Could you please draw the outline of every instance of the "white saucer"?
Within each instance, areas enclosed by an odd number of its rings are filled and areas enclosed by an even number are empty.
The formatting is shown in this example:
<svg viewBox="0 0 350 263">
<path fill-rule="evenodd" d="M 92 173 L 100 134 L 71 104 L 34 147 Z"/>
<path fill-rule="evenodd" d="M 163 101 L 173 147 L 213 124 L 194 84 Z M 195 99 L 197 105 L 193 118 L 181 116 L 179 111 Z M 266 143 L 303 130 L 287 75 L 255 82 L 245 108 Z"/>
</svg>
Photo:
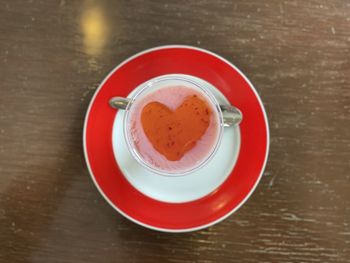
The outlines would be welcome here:
<svg viewBox="0 0 350 263">
<path fill-rule="evenodd" d="M 221 143 L 213 159 L 206 165 L 197 171 L 187 175 L 175 177 L 170 177 L 164 176 L 148 171 L 135 160 L 127 148 L 123 133 L 123 125 L 124 111 L 119 111 L 116 115 L 113 125 L 112 138 L 113 149 L 114 155 L 120 169 L 130 184 L 146 196 L 163 202 L 176 203 L 182 203 L 196 200 L 205 196 L 215 191 L 226 179 L 230 174 L 235 164 L 238 157 L 240 146 L 240 132 L 239 127 L 235 127 L 225 128 Z M 194 80 L 202 82 L 215 96 L 220 104 L 229 104 L 228 100 L 224 97 L 222 93 L 209 83 L 197 78 L 192 77 Z M 129 96 L 140 89 L 140 84 Z"/>
</svg>

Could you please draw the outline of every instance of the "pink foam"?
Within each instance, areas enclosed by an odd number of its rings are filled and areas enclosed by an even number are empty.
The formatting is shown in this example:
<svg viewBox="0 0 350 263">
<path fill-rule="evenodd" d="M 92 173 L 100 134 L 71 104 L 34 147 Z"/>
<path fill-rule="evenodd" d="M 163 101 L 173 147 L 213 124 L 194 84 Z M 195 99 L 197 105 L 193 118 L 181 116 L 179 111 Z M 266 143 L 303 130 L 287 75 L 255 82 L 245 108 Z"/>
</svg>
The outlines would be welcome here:
<svg viewBox="0 0 350 263">
<path fill-rule="evenodd" d="M 173 110 L 180 106 L 186 97 L 192 95 L 196 94 L 207 102 L 209 106 L 213 104 L 200 92 L 190 88 L 182 86 L 171 86 L 154 91 L 135 101 L 130 112 L 130 128 L 131 136 L 140 155 L 148 164 L 154 167 L 170 173 L 188 170 L 196 166 L 209 156 L 214 149 L 219 138 L 220 128 L 219 115 L 216 109 L 212 106 L 212 113 L 210 125 L 203 136 L 197 142 L 196 146 L 189 151 L 178 161 L 168 161 L 165 156 L 159 153 L 150 142 L 143 130 L 140 118 L 142 110 L 146 104 L 154 101 L 158 101 Z"/>
</svg>

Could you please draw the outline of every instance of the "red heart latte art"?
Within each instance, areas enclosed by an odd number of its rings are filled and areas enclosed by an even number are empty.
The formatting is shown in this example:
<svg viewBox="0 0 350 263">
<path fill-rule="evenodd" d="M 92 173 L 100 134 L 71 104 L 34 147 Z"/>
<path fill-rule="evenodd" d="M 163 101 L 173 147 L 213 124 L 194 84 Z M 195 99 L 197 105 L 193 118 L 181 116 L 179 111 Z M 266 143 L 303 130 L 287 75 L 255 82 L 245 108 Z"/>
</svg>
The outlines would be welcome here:
<svg viewBox="0 0 350 263">
<path fill-rule="evenodd" d="M 171 110 L 163 104 L 155 101 L 147 104 L 143 109 L 141 115 L 141 120 L 144 131 L 147 137 L 157 151 L 165 156 L 169 161 L 176 161 L 182 158 L 184 154 L 195 146 L 197 141 L 201 138 L 209 126 L 211 115 L 211 110 L 207 103 L 196 95 L 192 95 L 185 98 L 182 104 L 174 111 Z"/>
</svg>

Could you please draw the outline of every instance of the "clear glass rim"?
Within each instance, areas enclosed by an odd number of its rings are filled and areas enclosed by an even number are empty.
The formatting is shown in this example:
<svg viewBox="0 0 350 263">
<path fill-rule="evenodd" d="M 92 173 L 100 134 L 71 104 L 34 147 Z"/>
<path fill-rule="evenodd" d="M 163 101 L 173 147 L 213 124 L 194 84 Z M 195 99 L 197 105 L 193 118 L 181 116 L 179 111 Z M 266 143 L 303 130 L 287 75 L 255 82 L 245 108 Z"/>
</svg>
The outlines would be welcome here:
<svg viewBox="0 0 350 263">
<path fill-rule="evenodd" d="M 223 115 L 219 104 L 216 98 L 205 86 L 192 78 L 197 78 L 193 76 L 182 74 L 169 74 L 165 75 L 162 75 L 151 79 L 139 85 L 140 89 L 133 94 L 128 98 L 130 99 L 125 111 L 123 122 L 123 133 L 125 141 L 126 141 L 128 150 L 137 162 L 143 166 L 143 167 L 152 172 L 161 175 L 171 177 L 183 176 L 194 172 L 198 170 L 207 164 L 213 157 L 217 151 L 221 142 L 223 134 L 224 126 L 223 119 Z M 155 167 L 144 161 L 142 157 L 136 149 L 136 148 L 128 128 L 129 121 L 129 117 L 130 109 L 137 98 L 149 88 L 155 84 L 166 80 L 177 80 L 190 83 L 198 88 L 207 96 L 214 106 L 219 116 L 219 135 L 215 145 L 209 154 L 202 160 L 196 165 L 187 170 L 178 172 L 168 172 L 164 170 Z M 198 78 L 201 81 L 205 83 L 206 81 Z"/>
</svg>

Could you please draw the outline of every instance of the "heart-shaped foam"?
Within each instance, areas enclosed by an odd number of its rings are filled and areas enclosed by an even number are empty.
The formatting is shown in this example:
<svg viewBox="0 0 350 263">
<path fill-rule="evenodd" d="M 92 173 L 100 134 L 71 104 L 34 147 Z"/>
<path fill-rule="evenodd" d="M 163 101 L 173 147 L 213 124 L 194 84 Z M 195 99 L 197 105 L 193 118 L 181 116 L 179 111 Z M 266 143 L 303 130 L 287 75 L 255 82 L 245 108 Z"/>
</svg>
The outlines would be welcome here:
<svg viewBox="0 0 350 263">
<path fill-rule="evenodd" d="M 195 146 L 197 141 L 204 135 L 210 123 L 211 113 L 211 109 L 206 102 L 198 97 L 198 95 L 193 95 L 185 98 L 182 104 L 174 111 L 171 110 L 163 104 L 158 102 L 150 102 L 142 109 L 141 120 L 144 131 L 147 137 L 155 149 L 169 160 L 174 161 L 180 160 L 184 155 L 184 154 Z"/>
</svg>

